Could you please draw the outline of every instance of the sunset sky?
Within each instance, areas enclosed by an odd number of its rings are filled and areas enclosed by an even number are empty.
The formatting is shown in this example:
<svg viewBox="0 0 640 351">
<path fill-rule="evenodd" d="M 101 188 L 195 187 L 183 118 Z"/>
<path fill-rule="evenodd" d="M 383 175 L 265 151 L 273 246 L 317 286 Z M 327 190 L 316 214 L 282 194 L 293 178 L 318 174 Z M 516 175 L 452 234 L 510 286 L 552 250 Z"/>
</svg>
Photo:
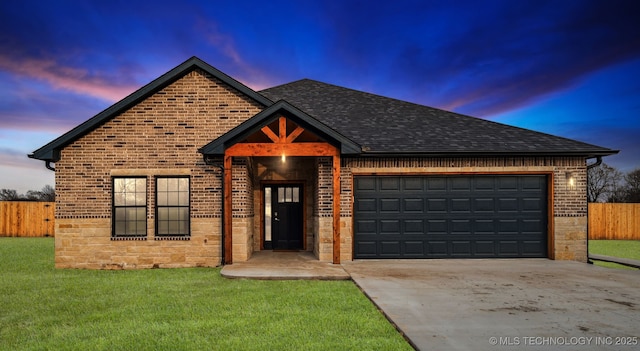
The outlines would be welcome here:
<svg viewBox="0 0 640 351">
<path fill-rule="evenodd" d="M 620 154 L 604 158 L 604 162 L 625 172 L 640 168 L 640 1 L 602 0 L 594 1 L 550 0 L 345 1 L 341 0 L 298 1 L 135 1 L 59 1 L 4 0 L 0 2 L 0 188 L 16 189 L 20 193 L 54 184 L 53 172 L 46 169 L 44 163 L 26 156 L 194 55 L 256 90 L 307 78 L 421 104 L 621 150 Z"/>
</svg>

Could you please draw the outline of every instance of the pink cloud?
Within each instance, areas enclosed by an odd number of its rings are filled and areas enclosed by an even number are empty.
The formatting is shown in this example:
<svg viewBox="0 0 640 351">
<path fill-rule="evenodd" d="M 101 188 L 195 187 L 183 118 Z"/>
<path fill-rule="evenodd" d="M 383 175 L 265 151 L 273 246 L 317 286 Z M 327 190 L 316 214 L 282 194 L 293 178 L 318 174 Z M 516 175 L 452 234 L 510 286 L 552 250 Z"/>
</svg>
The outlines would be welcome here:
<svg viewBox="0 0 640 351">
<path fill-rule="evenodd" d="M 115 84 L 111 81 L 102 77 L 96 76 L 84 68 L 77 68 L 65 66 L 51 59 L 41 59 L 21 58 L 11 57 L 5 54 L 0 54 L 0 69 L 16 75 L 32 78 L 46 82 L 56 89 L 61 89 L 114 102 L 119 100 L 140 87 L 135 84 L 128 83 L 124 84 Z"/>
<path fill-rule="evenodd" d="M 28 169 L 39 169 L 44 165 L 40 162 L 36 162 L 26 157 L 27 153 L 11 149 L 4 148 L 0 148 L 0 162 L 3 166 L 10 167 Z"/>
</svg>

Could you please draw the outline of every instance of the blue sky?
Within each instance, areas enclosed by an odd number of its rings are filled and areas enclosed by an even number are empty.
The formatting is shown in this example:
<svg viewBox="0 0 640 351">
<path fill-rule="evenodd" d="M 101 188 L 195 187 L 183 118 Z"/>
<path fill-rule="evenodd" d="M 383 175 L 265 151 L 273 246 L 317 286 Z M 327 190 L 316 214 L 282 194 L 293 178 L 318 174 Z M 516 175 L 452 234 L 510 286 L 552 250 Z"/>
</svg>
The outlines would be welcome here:
<svg viewBox="0 0 640 351">
<path fill-rule="evenodd" d="M 28 159 L 26 155 L 88 119 L 194 55 L 256 90 L 307 78 L 444 109 L 620 150 L 620 154 L 605 158 L 605 162 L 625 172 L 640 168 L 640 2 L 619 0 L 549 1 L 540 0 L 356 1 L 327 0 L 321 1 L 133 1 L 46 1 L 8 0 L 0 2 L 0 188 L 15 189 L 22 193 L 54 184 L 53 172 L 46 170 L 42 161 Z"/>
</svg>

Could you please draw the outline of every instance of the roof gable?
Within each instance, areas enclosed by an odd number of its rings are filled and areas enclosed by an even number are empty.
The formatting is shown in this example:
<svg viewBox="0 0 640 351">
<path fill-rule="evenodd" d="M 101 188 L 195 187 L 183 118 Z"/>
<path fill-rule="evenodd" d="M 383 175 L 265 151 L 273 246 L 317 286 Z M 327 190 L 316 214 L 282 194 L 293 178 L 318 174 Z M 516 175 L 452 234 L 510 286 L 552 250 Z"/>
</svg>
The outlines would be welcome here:
<svg viewBox="0 0 640 351">
<path fill-rule="evenodd" d="M 361 147 L 349 139 L 325 125 L 316 119 L 285 101 L 280 100 L 215 140 L 199 149 L 199 152 L 205 155 L 223 155 L 227 148 L 259 131 L 263 127 L 268 125 L 280 117 L 283 116 L 315 134 L 319 137 L 339 148 L 342 154 L 357 154 L 361 153 Z"/>
<path fill-rule="evenodd" d="M 57 161 L 60 156 L 60 150 L 81 137 L 157 92 L 183 77 L 190 72 L 196 69 L 199 69 L 209 74 L 254 100 L 263 105 L 268 106 L 274 104 L 271 100 L 260 94 L 198 58 L 194 56 L 131 94 L 108 108 L 54 140 L 33 152 L 28 157 L 53 162 Z"/>
<path fill-rule="evenodd" d="M 304 79 L 290 83 L 260 91 L 264 95 L 274 100 L 283 99 L 293 104 L 323 123 L 362 146 L 364 155 L 407 155 L 440 156 L 470 155 L 483 156 L 503 155 L 562 156 L 582 156 L 591 157 L 615 154 L 618 151 L 565 138 L 507 125 L 443 110 L 311 80 Z"/>
</svg>

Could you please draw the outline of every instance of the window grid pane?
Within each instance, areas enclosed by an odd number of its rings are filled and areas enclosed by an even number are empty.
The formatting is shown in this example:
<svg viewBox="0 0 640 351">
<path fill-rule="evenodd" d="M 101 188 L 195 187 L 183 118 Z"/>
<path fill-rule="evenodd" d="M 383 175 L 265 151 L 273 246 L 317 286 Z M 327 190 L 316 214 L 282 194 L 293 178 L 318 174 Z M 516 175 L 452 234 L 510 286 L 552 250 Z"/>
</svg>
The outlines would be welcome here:
<svg viewBox="0 0 640 351">
<path fill-rule="evenodd" d="M 294 187 L 293 190 L 293 202 L 295 203 L 299 203 L 299 187 Z"/>
<path fill-rule="evenodd" d="M 189 236 L 190 225 L 189 182 L 189 177 L 167 177 L 165 178 L 157 178 L 156 197 L 157 195 L 156 226 L 156 235 L 161 236 Z"/>
<path fill-rule="evenodd" d="M 146 193 L 146 178 L 113 178 L 113 221 L 112 236 L 146 236 L 146 206 L 147 202 Z"/>
</svg>

